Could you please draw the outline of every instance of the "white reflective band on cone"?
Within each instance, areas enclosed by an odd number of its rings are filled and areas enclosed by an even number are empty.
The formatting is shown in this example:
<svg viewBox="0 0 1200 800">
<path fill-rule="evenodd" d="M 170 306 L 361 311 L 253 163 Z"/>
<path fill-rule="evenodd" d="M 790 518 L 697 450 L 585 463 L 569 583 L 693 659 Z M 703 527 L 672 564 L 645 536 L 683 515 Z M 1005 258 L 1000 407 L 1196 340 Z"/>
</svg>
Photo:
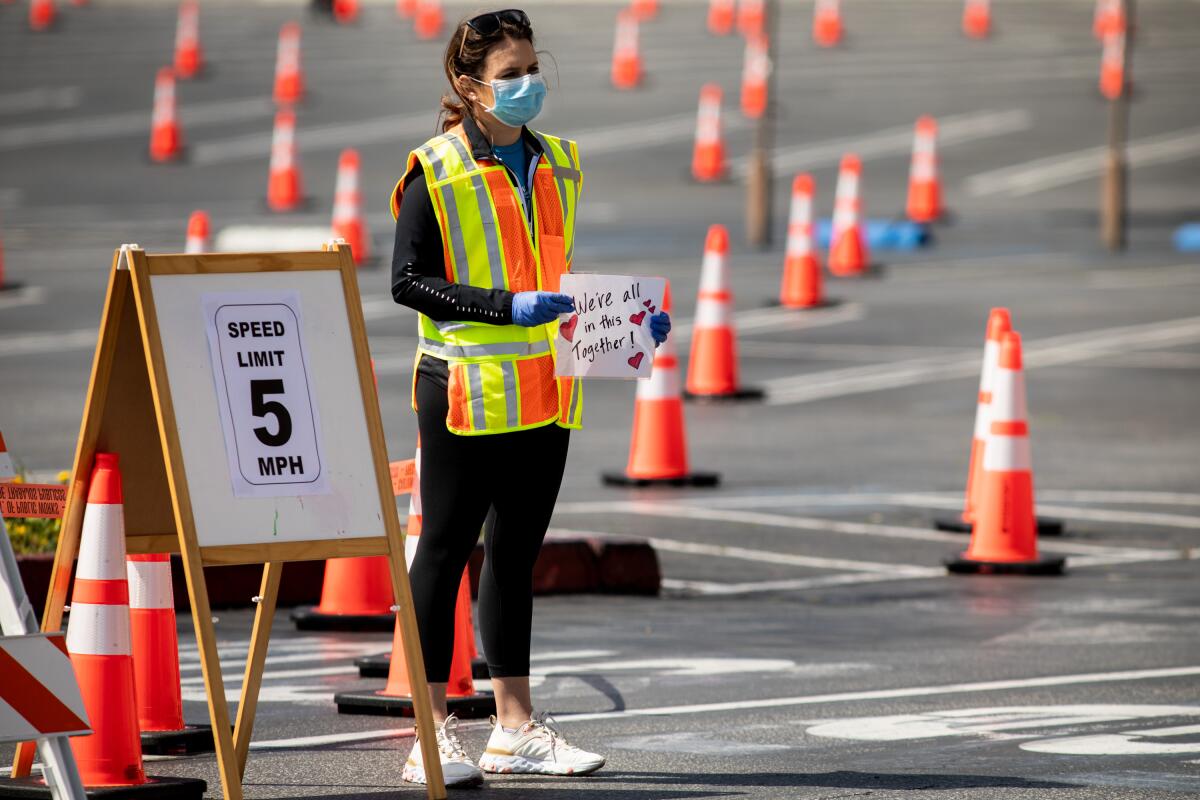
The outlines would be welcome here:
<svg viewBox="0 0 1200 800">
<path fill-rule="evenodd" d="M 802 224 L 811 224 L 811 209 L 812 201 L 810 196 L 806 194 L 794 194 L 790 208 L 789 223 L 789 227 Z"/>
<path fill-rule="evenodd" d="M 709 328 L 723 328 L 732 326 L 732 313 L 729 301 L 723 300 L 716 300 L 701 298 L 698 303 L 693 325 L 693 330 L 697 330 Z"/>
<path fill-rule="evenodd" d="M 128 605 L 100 605 L 88 603 L 72 602 L 66 640 L 69 653 L 80 655 L 131 655 L 130 621 Z"/>
<path fill-rule="evenodd" d="M 129 589 L 129 604 L 131 608 L 144 609 L 174 609 L 171 574 L 171 566 L 169 561 L 132 561 L 127 561 L 127 569 Z"/>
<path fill-rule="evenodd" d="M 1004 421 L 1028 421 L 1024 372 L 999 368 L 994 371 L 991 406 L 988 415 L 991 422 Z"/>
<path fill-rule="evenodd" d="M 706 252 L 703 259 L 699 292 L 723 292 L 728 291 L 728 285 L 727 272 L 725 268 L 725 255 L 713 252 Z"/>
<path fill-rule="evenodd" d="M 88 503 L 85 509 L 78 559 L 76 579 L 117 580 L 126 578 L 123 506 L 118 504 L 98 504 Z"/>
<path fill-rule="evenodd" d="M 675 399 L 681 397 L 681 388 L 677 358 L 672 340 L 669 339 L 658 348 L 651 375 L 648 379 L 642 379 L 637 382 L 637 390 L 636 395 L 638 400 L 652 400 Z M 668 367 L 659 366 L 663 361 L 673 364 Z"/>
<path fill-rule="evenodd" d="M 991 340 L 985 342 L 979 389 L 980 395 L 990 395 L 994 382 L 994 374 L 998 367 L 999 344 Z M 974 439 L 985 440 L 990 429 L 990 400 L 987 404 L 979 400 L 975 420 Z"/>
<path fill-rule="evenodd" d="M 1028 436 L 991 435 L 986 441 L 983 468 L 985 472 L 1001 472 L 1032 471 L 1032 466 L 1030 442 Z"/>
<path fill-rule="evenodd" d="M 405 554 L 406 564 L 410 571 L 414 559 L 417 547 L 419 543 L 420 536 L 405 535 Z"/>
</svg>

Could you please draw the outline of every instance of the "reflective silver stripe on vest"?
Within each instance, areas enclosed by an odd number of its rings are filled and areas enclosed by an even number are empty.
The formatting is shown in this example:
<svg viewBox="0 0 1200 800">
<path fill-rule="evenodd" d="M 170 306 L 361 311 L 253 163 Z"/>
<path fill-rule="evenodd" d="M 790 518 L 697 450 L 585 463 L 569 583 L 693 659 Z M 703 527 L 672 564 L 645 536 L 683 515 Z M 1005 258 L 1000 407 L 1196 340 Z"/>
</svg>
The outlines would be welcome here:
<svg viewBox="0 0 1200 800">
<path fill-rule="evenodd" d="M 461 359 L 477 357 L 498 356 L 531 356 L 550 353 L 550 343 L 546 341 L 533 342 L 482 344 L 461 346 L 444 344 L 421 337 L 418 343 L 418 348 L 439 357 Z"/>
<path fill-rule="evenodd" d="M 542 147 L 546 158 L 558 187 L 563 212 L 564 226 L 570 210 L 575 199 L 574 195 L 568 193 L 565 182 L 566 178 L 580 181 L 581 175 L 579 171 L 569 166 L 564 166 L 559 163 L 549 142 L 539 133 L 534 133 Z M 571 241 L 564 254 L 565 263 L 570 265 L 573 255 L 573 235 Z"/>
<path fill-rule="evenodd" d="M 448 217 L 447 226 L 451 240 L 451 247 L 457 268 L 466 270 L 469 283 L 469 268 L 465 243 L 459 219 L 455 195 L 450 185 L 444 185 L 439 190 Z M 432 146 L 424 146 L 422 151 L 430 163 L 436 180 L 441 181 L 446 179 L 446 169 L 440 157 Z"/>
<path fill-rule="evenodd" d="M 519 424 L 519 398 L 517 392 L 517 374 L 514 362 L 506 361 L 500 364 L 503 373 L 507 424 L 507 428 L 516 428 Z"/>
<path fill-rule="evenodd" d="M 486 182 L 481 173 L 476 172 L 470 176 L 471 186 L 474 191 L 485 240 L 493 289 L 506 289 L 505 272 L 502 259 L 498 231 L 498 223 L 489 198 Z M 458 136 L 448 136 L 449 140 L 454 146 L 467 169 L 475 171 L 479 167 Z M 469 282 L 477 286 L 482 284 L 472 277 Z"/>
<path fill-rule="evenodd" d="M 568 417 L 567 422 L 572 424 L 576 419 L 576 414 L 581 393 L 581 379 L 575 376 L 572 380 L 572 390 Z"/>
<path fill-rule="evenodd" d="M 473 326 L 469 323 L 450 321 L 439 321 L 430 319 L 439 332 L 445 334 L 460 330 L 465 330 Z"/>
<path fill-rule="evenodd" d="M 482 382 L 482 371 L 479 364 L 468 364 L 466 368 L 470 390 L 473 425 L 476 430 L 487 430 Z"/>
</svg>

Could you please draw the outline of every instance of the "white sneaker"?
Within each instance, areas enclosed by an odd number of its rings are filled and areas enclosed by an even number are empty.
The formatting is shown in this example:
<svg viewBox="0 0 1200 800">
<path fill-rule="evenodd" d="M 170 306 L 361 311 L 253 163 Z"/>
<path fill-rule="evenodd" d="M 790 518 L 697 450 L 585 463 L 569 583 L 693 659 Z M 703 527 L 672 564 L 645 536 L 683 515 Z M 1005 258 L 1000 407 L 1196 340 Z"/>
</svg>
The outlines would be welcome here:
<svg viewBox="0 0 1200 800">
<path fill-rule="evenodd" d="M 549 713 L 541 712 L 525 723 L 515 732 L 509 733 L 492 717 L 493 729 L 485 750 L 479 761 L 479 767 L 487 773 L 524 773 L 558 775 L 586 775 L 598 770 L 606 763 L 603 756 L 585 751 L 566 742 Z"/>
<path fill-rule="evenodd" d="M 435 723 L 443 779 L 446 786 L 474 786 L 482 783 L 483 775 L 466 754 L 457 735 L 458 718 L 450 714 L 442 724 Z M 420 742 L 415 740 L 413 748 L 406 762 L 402 775 L 403 781 L 426 785 L 426 776 Z"/>
</svg>

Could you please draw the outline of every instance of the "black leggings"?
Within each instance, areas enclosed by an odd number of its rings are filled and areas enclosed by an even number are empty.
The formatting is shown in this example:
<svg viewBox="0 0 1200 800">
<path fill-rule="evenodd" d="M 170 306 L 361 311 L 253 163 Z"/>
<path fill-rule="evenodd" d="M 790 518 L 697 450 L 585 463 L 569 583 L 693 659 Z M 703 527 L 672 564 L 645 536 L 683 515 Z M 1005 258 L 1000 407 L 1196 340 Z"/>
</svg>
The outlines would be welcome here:
<svg viewBox="0 0 1200 800">
<path fill-rule="evenodd" d="M 478 624 L 490 674 L 494 677 L 528 677 L 532 615 L 532 571 L 554 509 L 566 461 L 570 432 L 556 424 L 513 433 L 472 436 L 455 435 L 446 428 L 447 390 L 422 376 L 417 383 L 418 422 L 421 441 L 421 475 L 422 531 L 409 576 L 428 682 L 448 682 L 454 639 L 454 609 L 461 576 L 483 527 L 485 554 L 478 590 Z"/>
</svg>

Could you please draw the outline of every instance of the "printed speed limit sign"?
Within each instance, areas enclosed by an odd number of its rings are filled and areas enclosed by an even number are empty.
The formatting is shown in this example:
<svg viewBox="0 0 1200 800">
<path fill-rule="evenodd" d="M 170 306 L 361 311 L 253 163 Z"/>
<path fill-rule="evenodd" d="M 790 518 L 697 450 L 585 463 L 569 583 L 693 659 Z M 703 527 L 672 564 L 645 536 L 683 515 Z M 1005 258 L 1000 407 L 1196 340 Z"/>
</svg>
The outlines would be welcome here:
<svg viewBox="0 0 1200 800">
<path fill-rule="evenodd" d="M 234 494 L 239 497 L 271 497 L 321 494 L 328 491 L 328 483 L 324 474 L 319 420 L 303 338 L 301 296 L 294 289 L 269 292 L 204 293 L 202 302 L 217 397 Z"/>
</svg>

